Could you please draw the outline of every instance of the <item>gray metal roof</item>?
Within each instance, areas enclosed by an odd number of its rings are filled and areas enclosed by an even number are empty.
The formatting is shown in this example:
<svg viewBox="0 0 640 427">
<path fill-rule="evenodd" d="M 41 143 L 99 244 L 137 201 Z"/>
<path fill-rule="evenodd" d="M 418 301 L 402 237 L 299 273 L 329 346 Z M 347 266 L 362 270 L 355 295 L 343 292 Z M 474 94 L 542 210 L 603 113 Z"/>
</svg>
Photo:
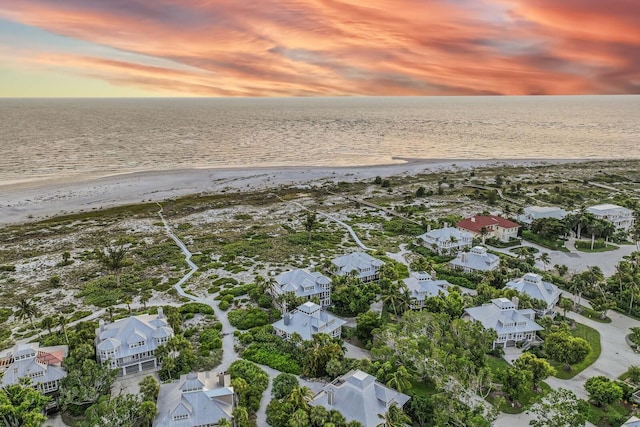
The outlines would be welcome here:
<svg viewBox="0 0 640 427">
<path fill-rule="evenodd" d="M 96 347 L 99 351 L 107 351 L 116 350 L 116 358 L 126 357 L 149 351 L 153 351 L 158 347 L 155 339 L 169 337 L 173 336 L 173 331 L 162 312 L 160 310 L 157 315 L 153 315 L 147 314 L 121 319 L 109 324 L 102 324 L 96 331 L 97 338 Z M 144 345 L 134 347 L 130 348 L 131 345 L 144 342 Z"/>
<path fill-rule="evenodd" d="M 331 335 L 334 331 L 343 326 L 347 322 L 321 310 L 320 305 L 309 301 L 301 305 L 295 310 L 289 313 L 285 313 L 283 318 L 272 324 L 275 330 L 283 331 L 290 335 L 297 332 L 304 340 L 311 340 L 313 335 L 319 333 L 325 333 Z"/>
<path fill-rule="evenodd" d="M 384 415 L 390 407 L 394 404 L 400 408 L 411 398 L 376 381 L 375 377 L 359 370 L 353 370 L 324 386 L 309 404 L 316 406 L 323 406 L 328 410 L 336 409 L 343 414 L 348 421 L 358 421 L 365 427 L 374 427 L 380 424 L 381 420 L 378 415 Z"/>
<path fill-rule="evenodd" d="M 332 282 L 328 277 L 318 272 L 311 272 L 305 269 L 297 269 L 282 273 L 275 277 L 275 280 L 278 285 L 275 289 L 276 293 L 280 294 L 288 292 L 294 292 L 296 296 L 301 297 L 311 296 L 325 291 L 322 285 L 328 285 Z"/>
<path fill-rule="evenodd" d="M 523 208 L 524 214 L 517 217 L 520 221 L 525 223 L 530 224 L 533 220 L 543 218 L 549 218 L 562 219 L 567 216 L 567 212 L 563 209 L 558 207 L 548 206 L 528 206 Z"/>
<path fill-rule="evenodd" d="M 499 298 L 491 300 L 491 304 L 465 309 L 465 313 L 469 315 L 471 319 L 481 322 L 486 329 L 494 329 L 500 335 L 512 333 L 538 331 L 544 329 L 531 319 L 534 317 L 534 311 L 530 309 L 517 309 L 515 304 L 506 298 Z"/>
<path fill-rule="evenodd" d="M 30 343 L 28 344 L 19 344 L 10 349 L 4 351 L 0 354 L 0 358 L 12 363 L 4 364 L 2 368 L 4 372 L 0 377 L 0 387 L 4 387 L 10 385 L 18 383 L 21 377 L 30 377 L 33 384 L 51 382 L 60 380 L 67 376 L 66 372 L 61 366 L 62 361 L 68 352 L 68 346 L 39 347 L 39 343 Z"/>
<path fill-rule="evenodd" d="M 357 271 L 362 276 L 368 276 L 370 271 L 371 272 L 377 271 L 384 263 L 383 261 L 379 260 L 364 252 L 356 252 L 344 255 L 333 259 L 332 262 L 338 269 L 337 274 L 342 275 L 346 275 L 353 271 Z"/>
<path fill-rule="evenodd" d="M 477 271 L 487 271 L 496 269 L 499 264 L 499 257 L 493 254 L 488 253 L 486 248 L 479 246 L 477 246 L 472 248 L 469 252 L 462 252 L 458 253 L 455 259 L 449 262 L 453 267 L 459 267 L 468 268 Z"/>
<path fill-rule="evenodd" d="M 452 285 L 447 280 L 432 280 L 432 277 L 428 274 L 424 272 L 412 272 L 409 278 L 404 279 L 404 282 L 407 286 L 410 292 L 410 296 L 420 301 L 422 301 L 427 298 L 437 296 L 441 293 L 447 296 L 448 292 L 447 288 Z"/>
<path fill-rule="evenodd" d="M 519 292 L 520 293 L 526 294 L 532 298 L 544 301 L 548 307 L 555 305 L 561 293 L 558 287 L 548 282 L 543 281 L 540 275 L 533 273 L 527 273 L 521 278 L 513 280 L 507 283 L 506 286 Z"/>
<path fill-rule="evenodd" d="M 458 243 L 462 243 L 466 241 L 470 242 L 473 238 L 472 234 L 468 232 L 457 228 L 451 227 L 447 227 L 445 228 L 435 229 L 418 236 L 418 238 L 428 242 L 440 242 L 451 241 L 451 237 L 454 237 Z"/>
<path fill-rule="evenodd" d="M 162 427 L 166 426 L 175 427 L 187 427 L 216 424 L 222 418 L 232 420 L 234 387 L 225 387 L 218 385 L 218 378 L 211 372 L 201 372 L 182 375 L 178 381 L 161 385 L 157 403 L 158 414 L 152 426 Z M 188 418 L 174 421 L 174 416 L 187 416 Z"/>
</svg>

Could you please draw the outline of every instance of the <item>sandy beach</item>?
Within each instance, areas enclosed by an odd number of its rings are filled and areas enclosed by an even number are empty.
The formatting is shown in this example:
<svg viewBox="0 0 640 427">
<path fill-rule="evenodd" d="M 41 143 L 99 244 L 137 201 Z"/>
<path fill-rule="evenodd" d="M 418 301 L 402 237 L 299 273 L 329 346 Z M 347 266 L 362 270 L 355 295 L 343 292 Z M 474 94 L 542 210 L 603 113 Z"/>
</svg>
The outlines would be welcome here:
<svg viewBox="0 0 640 427">
<path fill-rule="evenodd" d="M 209 194 L 227 191 L 249 191 L 288 185 L 301 185 L 327 182 L 364 180 L 380 176 L 412 175 L 449 170 L 493 166 L 554 164 L 572 162 L 577 160 L 439 160 L 401 159 L 405 163 L 386 165 L 351 167 L 304 167 L 191 169 L 139 172 L 94 178 L 74 177 L 66 179 L 0 184 L 0 226 L 35 221 L 70 213 L 92 211 L 120 205 L 163 200 L 193 194 Z"/>
</svg>

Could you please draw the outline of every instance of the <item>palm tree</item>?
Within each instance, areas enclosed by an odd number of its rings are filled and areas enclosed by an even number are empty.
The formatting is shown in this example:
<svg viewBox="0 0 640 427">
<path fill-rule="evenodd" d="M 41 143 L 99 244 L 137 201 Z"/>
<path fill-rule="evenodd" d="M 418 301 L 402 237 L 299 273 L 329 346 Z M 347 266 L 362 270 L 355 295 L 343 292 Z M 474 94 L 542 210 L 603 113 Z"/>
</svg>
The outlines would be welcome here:
<svg viewBox="0 0 640 427">
<path fill-rule="evenodd" d="M 411 418 L 405 413 L 394 403 L 384 415 L 378 414 L 378 417 L 384 421 L 376 426 L 378 427 L 405 427 L 409 426 L 411 422 Z"/>
<path fill-rule="evenodd" d="M 551 261 L 549 253 L 545 252 L 543 252 L 539 255 L 538 260 L 542 262 L 544 266 L 544 270 L 547 271 L 547 265 L 550 264 Z"/>
<path fill-rule="evenodd" d="M 398 312 L 397 308 L 401 303 L 402 296 L 400 294 L 400 288 L 397 284 L 393 284 L 385 289 L 383 294 L 381 296 L 381 300 L 386 307 L 391 306 L 395 315 L 398 316 Z"/>
<path fill-rule="evenodd" d="M 15 316 L 22 320 L 28 318 L 30 322 L 33 328 L 33 318 L 39 314 L 40 312 L 37 306 L 29 300 L 25 299 L 26 298 L 21 298 L 18 303 L 16 313 L 15 311 Z"/>
<path fill-rule="evenodd" d="M 114 273 L 116 280 L 116 287 L 120 287 L 120 278 L 122 269 L 128 265 L 128 261 L 125 259 L 128 252 L 128 248 L 123 240 L 118 243 L 106 245 L 103 249 L 95 249 L 94 253 L 95 253 L 100 263 Z"/>
<path fill-rule="evenodd" d="M 313 393 L 311 389 L 305 386 L 301 387 L 296 385 L 292 390 L 287 400 L 292 403 L 296 408 L 305 410 L 309 407 L 308 403 L 310 402 L 313 397 Z"/>
<path fill-rule="evenodd" d="M 326 424 L 329 416 L 328 412 L 325 407 L 319 405 L 317 406 L 312 406 L 309 412 L 309 416 L 312 426 L 317 427 L 324 427 Z"/>
<path fill-rule="evenodd" d="M 574 303 L 576 307 L 580 305 L 581 296 L 583 291 L 586 289 L 587 283 L 583 275 L 579 274 L 573 277 L 569 283 L 569 290 L 575 295 L 576 299 Z"/>
<path fill-rule="evenodd" d="M 142 401 L 139 407 L 138 412 L 142 426 L 151 426 L 153 420 L 156 416 L 158 414 L 158 410 L 155 402 L 149 401 Z"/>
<path fill-rule="evenodd" d="M 310 422 L 309 416 L 307 412 L 303 409 L 298 409 L 291 415 L 288 421 L 288 427 L 308 427 Z"/>
<path fill-rule="evenodd" d="M 230 421 L 226 418 L 221 418 L 217 423 L 216 425 L 219 427 L 232 427 L 232 425 Z"/>
<path fill-rule="evenodd" d="M 132 301 L 131 297 L 126 297 L 125 302 L 126 306 L 127 304 L 128 312 L 131 313 L 131 309 L 130 305 Z"/>
<path fill-rule="evenodd" d="M 308 240 L 309 244 L 311 242 L 312 232 L 317 220 L 315 212 L 308 212 L 305 219 L 304 225 L 306 230 L 308 234 Z"/>
<path fill-rule="evenodd" d="M 110 321 L 113 322 L 114 307 L 112 306 L 110 306 L 106 308 L 106 312 L 108 313 Z"/>
<path fill-rule="evenodd" d="M 482 226 L 480 232 L 483 246 L 485 244 L 486 236 L 488 235 L 488 231 L 486 227 Z"/>
<path fill-rule="evenodd" d="M 152 295 L 150 290 L 144 290 L 139 297 L 140 303 L 142 303 L 145 310 L 147 309 L 146 304 L 150 299 Z"/>
<path fill-rule="evenodd" d="M 45 316 L 41 321 L 41 328 L 43 328 L 47 329 L 50 335 L 52 334 L 52 326 L 53 328 L 55 322 L 54 321 L 53 317 L 49 316 Z"/>
<path fill-rule="evenodd" d="M 59 315 L 57 319 L 58 326 L 60 327 L 60 330 L 64 335 L 68 346 L 69 342 L 69 341 L 66 328 L 67 324 L 67 320 L 63 315 Z"/>
<path fill-rule="evenodd" d="M 411 384 L 410 379 L 411 379 L 411 375 L 404 366 L 401 365 L 391 376 L 390 380 L 385 384 L 389 387 L 393 388 L 401 393 L 411 388 Z"/>
</svg>

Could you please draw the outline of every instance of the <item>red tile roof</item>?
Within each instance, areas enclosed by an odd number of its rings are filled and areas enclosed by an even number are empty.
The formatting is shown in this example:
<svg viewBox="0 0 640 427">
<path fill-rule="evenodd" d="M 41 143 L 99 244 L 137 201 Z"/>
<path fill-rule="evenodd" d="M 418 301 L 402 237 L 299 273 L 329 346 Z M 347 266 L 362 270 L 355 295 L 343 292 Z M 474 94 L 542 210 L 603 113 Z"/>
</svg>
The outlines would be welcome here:
<svg viewBox="0 0 640 427">
<path fill-rule="evenodd" d="M 503 228 L 515 228 L 521 226 L 514 222 L 504 218 L 497 216 L 474 216 L 474 217 L 465 219 L 461 221 L 456 226 L 473 232 L 480 233 L 483 227 L 489 228 L 491 226 L 499 226 Z"/>
</svg>

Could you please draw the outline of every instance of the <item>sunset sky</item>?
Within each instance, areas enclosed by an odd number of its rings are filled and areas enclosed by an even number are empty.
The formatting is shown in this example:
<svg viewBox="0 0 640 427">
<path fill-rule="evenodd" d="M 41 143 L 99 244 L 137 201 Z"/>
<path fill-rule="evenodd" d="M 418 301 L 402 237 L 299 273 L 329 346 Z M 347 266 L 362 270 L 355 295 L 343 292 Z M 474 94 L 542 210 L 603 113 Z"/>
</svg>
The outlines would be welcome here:
<svg viewBox="0 0 640 427">
<path fill-rule="evenodd" d="M 251 96 L 431 95 L 640 94 L 640 0 L 1 0 L 0 5 L 0 97 Z"/>
</svg>

